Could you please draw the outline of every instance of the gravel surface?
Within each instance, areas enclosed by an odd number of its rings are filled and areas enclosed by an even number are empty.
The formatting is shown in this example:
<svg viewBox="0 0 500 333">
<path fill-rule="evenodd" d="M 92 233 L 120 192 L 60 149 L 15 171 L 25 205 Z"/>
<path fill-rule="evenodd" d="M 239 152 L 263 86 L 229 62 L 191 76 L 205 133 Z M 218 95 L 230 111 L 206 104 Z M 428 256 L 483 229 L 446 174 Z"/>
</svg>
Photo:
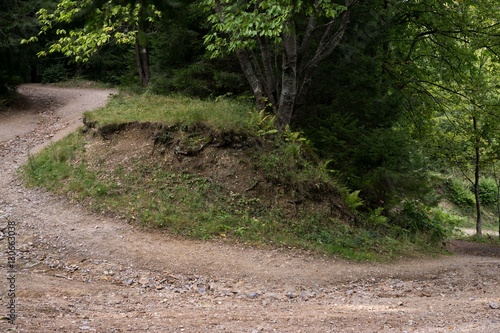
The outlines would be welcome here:
<svg viewBox="0 0 500 333">
<path fill-rule="evenodd" d="M 0 265 L 4 277 L 0 282 L 0 299 L 5 316 L 0 322 L 0 331 L 37 332 L 373 332 L 500 332 L 500 248 L 457 241 L 452 244 L 454 255 L 423 259 L 405 259 L 389 264 L 354 263 L 336 259 L 314 256 L 291 250 L 265 250 L 216 242 L 200 242 L 181 240 L 162 232 L 144 230 L 120 220 L 96 215 L 75 204 L 39 189 L 26 189 L 16 175 L 17 168 L 26 161 L 29 155 L 80 126 L 82 112 L 102 106 L 112 90 L 69 89 L 27 84 L 20 89 L 25 102 L 0 115 Z M 15 222 L 15 306 L 16 318 L 14 326 L 7 322 L 10 272 L 7 233 L 8 221 Z"/>
</svg>

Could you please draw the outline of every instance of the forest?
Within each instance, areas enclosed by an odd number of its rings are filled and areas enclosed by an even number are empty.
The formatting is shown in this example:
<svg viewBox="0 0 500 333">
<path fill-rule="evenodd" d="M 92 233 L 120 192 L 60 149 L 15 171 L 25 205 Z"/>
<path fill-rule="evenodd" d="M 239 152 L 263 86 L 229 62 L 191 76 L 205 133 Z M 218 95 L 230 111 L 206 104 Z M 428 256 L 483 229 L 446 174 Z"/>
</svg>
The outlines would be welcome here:
<svg viewBox="0 0 500 333">
<path fill-rule="evenodd" d="M 480 237 L 485 224 L 500 233 L 500 18 L 500 3 L 496 0 L 345 0 L 295 0 L 2 0 L 0 7 L 0 107 L 8 105 L 15 95 L 17 85 L 30 82 L 55 83 L 70 79 L 89 80 L 134 91 L 139 94 L 166 95 L 177 94 L 203 100 L 231 99 L 249 101 L 258 110 L 273 116 L 276 132 L 297 133 L 331 175 L 345 186 L 364 223 L 387 224 L 415 233 L 428 232 L 445 239 L 450 226 L 473 226 Z"/>
</svg>

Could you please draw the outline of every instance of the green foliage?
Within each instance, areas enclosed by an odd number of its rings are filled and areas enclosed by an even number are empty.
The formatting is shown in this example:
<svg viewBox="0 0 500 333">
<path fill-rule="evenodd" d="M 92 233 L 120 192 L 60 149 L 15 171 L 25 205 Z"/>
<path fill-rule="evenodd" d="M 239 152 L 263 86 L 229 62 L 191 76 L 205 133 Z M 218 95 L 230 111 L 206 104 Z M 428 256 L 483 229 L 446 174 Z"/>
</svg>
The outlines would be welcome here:
<svg viewBox="0 0 500 333">
<path fill-rule="evenodd" d="M 1 0 L 0 5 L 0 100 L 6 103 L 15 97 L 16 87 L 24 81 L 29 80 L 31 75 L 30 68 L 33 64 L 32 56 L 35 51 L 36 46 L 30 47 L 22 47 L 18 44 L 22 38 L 28 36 L 36 31 L 37 23 L 33 16 L 33 11 L 41 5 L 48 5 L 49 1 L 43 1 L 25 0 L 21 1 L 9 0 Z"/>
<path fill-rule="evenodd" d="M 152 78 L 148 91 L 158 94 L 168 94 L 174 92 L 181 93 L 188 96 L 204 98 L 227 94 L 238 94 L 244 91 L 245 84 L 241 75 L 234 72 L 227 72 L 211 63 L 204 61 L 200 61 L 192 64 L 186 64 L 183 68 L 173 69 L 165 74 L 159 73 Z"/>
<path fill-rule="evenodd" d="M 451 198 L 453 202 L 460 206 L 473 206 L 475 203 L 475 198 L 470 188 L 470 183 L 458 178 L 452 178 L 448 183 Z"/>
<path fill-rule="evenodd" d="M 495 180 L 492 178 L 486 177 L 488 178 L 482 177 L 484 178 L 481 178 L 478 185 L 479 185 L 479 197 L 482 204 L 489 205 L 496 204 L 498 201 L 498 187 Z"/>
<path fill-rule="evenodd" d="M 75 65 L 77 75 L 88 80 L 116 85 L 127 86 L 132 86 L 138 84 L 136 61 L 132 51 L 128 45 L 106 45 L 101 48 L 98 53 L 94 55 L 86 62 Z"/>
<path fill-rule="evenodd" d="M 254 125 L 257 135 L 261 136 L 266 135 L 279 133 L 277 129 L 276 130 L 275 121 L 276 117 L 268 113 L 264 109 L 259 111 L 251 113 L 250 123 Z"/>
<path fill-rule="evenodd" d="M 77 1 L 73 0 L 63 0 L 58 2 L 57 7 L 53 11 L 43 8 L 36 13 L 41 26 L 39 34 L 23 40 L 22 43 L 36 42 L 40 36 L 54 30 L 58 38 L 48 46 L 48 50 L 40 51 L 38 56 L 45 56 L 49 53 L 61 53 L 77 62 L 85 62 L 103 46 L 109 43 L 124 44 L 134 44 L 139 36 L 139 26 L 144 19 L 151 21 L 162 14 L 152 5 L 142 7 L 140 2 L 117 4 L 112 1 L 101 2 L 102 7 L 96 7 L 92 0 Z M 83 17 L 87 18 L 85 24 L 81 27 L 73 27 L 68 29 L 66 25 L 77 21 Z M 144 12 L 148 12 L 145 17 Z"/>
<path fill-rule="evenodd" d="M 429 241 L 434 243 L 441 242 L 451 235 L 451 233 L 456 226 L 456 219 L 448 214 L 439 209 L 434 209 L 417 201 L 405 201 L 400 212 L 390 220 L 391 225 L 395 226 L 400 229 L 400 232 L 408 237 L 413 238 L 420 234 L 426 235 Z"/>
<path fill-rule="evenodd" d="M 419 147 L 419 143 L 411 138 L 408 132 L 395 128 L 370 128 L 361 124 L 361 120 L 349 120 L 355 117 L 342 114 L 337 114 L 333 111 L 328 114 L 325 107 L 324 114 L 317 114 L 319 118 L 312 118 L 310 127 L 305 131 L 322 158 L 331 160 L 330 167 L 338 172 L 349 188 L 359 189 L 368 207 L 375 208 L 382 205 L 388 208 L 408 196 L 424 198 L 428 195 L 430 189 L 427 177 L 426 159 Z M 319 128 L 313 124 L 321 123 Z"/>
<path fill-rule="evenodd" d="M 167 87 L 166 87 L 168 91 L 174 91 L 182 93 L 189 96 L 193 96 L 206 97 L 210 95 L 213 90 L 213 70 L 207 63 L 195 63 L 179 69 L 173 70 L 172 75 L 168 80 Z M 209 82 L 212 86 L 212 88 L 210 87 Z"/>
<path fill-rule="evenodd" d="M 210 13 L 208 20 L 212 26 L 212 31 L 204 36 L 204 41 L 208 50 L 214 58 L 227 53 L 232 53 L 238 50 L 254 48 L 257 44 L 257 38 L 265 38 L 274 43 L 280 43 L 283 34 L 286 30 L 286 22 L 298 14 L 304 14 L 330 18 L 336 17 L 347 8 L 332 1 L 321 0 L 317 5 L 308 1 L 278 1 L 270 0 L 262 1 L 252 0 L 243 2 L 232 0 L 215 1 L 211 0 L 202 0 L 201 4 L 202 8 Z"/>
<path fill-rule="evenodd" d="M 350 209 L 354 211 L 355 210 L 359 207 L 363 206 L 364 202 L 362 198 L 359 197 L 360 190 L 357 190 L 347 194 L 344 196 L 344 200 L 347 205 Z"/>
<path fill-rule="evenodd" d="M 60 63 L 56 63 L 51 65 L 50 65 L 44 69 L 41 75 L 41 82 L 44 83 L 53 83 L 63 81 L 67 79 L 68 77 L 68 72 L 64 64 Z"/>
<path fill-rule="evenodd" d="M 376 228 L 384 226 L 384 227 L 388 227 L 388 217 L 384 216 L 383 213 L 384 209 L 383 207 L 379 207 L 371 211 L 364 217 L 367 224 Z"/>
</svg>

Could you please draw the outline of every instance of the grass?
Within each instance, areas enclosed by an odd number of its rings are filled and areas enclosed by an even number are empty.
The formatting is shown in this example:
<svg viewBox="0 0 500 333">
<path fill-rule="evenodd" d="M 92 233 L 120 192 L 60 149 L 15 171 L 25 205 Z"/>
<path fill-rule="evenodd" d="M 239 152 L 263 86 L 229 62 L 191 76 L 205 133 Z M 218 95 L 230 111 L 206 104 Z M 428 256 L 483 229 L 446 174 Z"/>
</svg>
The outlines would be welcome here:
<svg viewBox="0 0 500 333">
<path fill-rule="evenodd" d="M 78 77 L 74 77 L 67 80 L 60 81 L 58 82 L 52 83 L 50 84 L 58 87 L 69 88 L 87 88 L 104 89 L 113 88 L 113 85 L 111 84 L 101 82 L 91 81 Z"/>
<path fill-rule="evenodd" d="M 174 96 L 168 97 L 149 94 L 139 95 L 128 95 L 127 94 L 117 96 L 110 101 L 108 105 L 97 112 L 86 112 L 85 117 L 87 122 L 96 122 L 98 126 L 118 123 L 131 122 L 159 122 L 169 124 L 177 124 L 186 126 L 203 123 L 209 127 L 223 131 L 252 131 L 254 126 L 250 121 L 250 114 L 253 110 L 248 102 L 241 101 L 239 102 L 223 99 L 216 101 L 204 101 L 181 96 Z"/>
<path fill-rule="evenodd" d="M 59 194 L 63 194 L 76 201 L 85 203 L 90 209 L 151 228 L 162 228 L 183 237 L 199 239 L 222 239 L 258 246 L 273 246 L 305 249 L 310 251 L 337 255 L 354 260 L 383 260 L 409 254 L 428 253 L 440 251 L 424 240 L 425 236 L 412 239 L 395 235 L 385 229 L 371 229 L 340 220 L 314 205 L 324 197 L 334 196 L 338 199 L 345 194 L 335 190 L 338 186 L 325 169 L 317 167 L 297 141 L 285 142 L 266 125 L 264 136 L 261 128 L 263 118 L 246 103 L 228 100 L 204 101 L 178 96 L 164 97 L 152 95 L 117 95 L 105 108 L 85 114 L 86 120 L 100 126 L 118 123 L 139 122 L 159 122 L 182 127 L 198 124 L 220 131 L 260 135 L 261 144 L 254 147 L 249 156 L 256 170 L 268 181 L 277 185 L 266 194 L 251 194 L 244 191 L 234 192 L 200 174 L 173 170 L 152 157 L 142 156 L 130 158 L 127 164 L 110 169 L 104 165 L 92 164 L 86 158 L 86 137 L 80 133 L 74 133 L 32 157 L 21 171 L 28 185 L 44 187 Z M 304 202 L 295 214 L 287 213 L 283 207 L 272 203 L 274 199 L 284 201 L 296 198 L 307 201 L 309 197 L 314 197 L 308 207 Z"/>
</svg>

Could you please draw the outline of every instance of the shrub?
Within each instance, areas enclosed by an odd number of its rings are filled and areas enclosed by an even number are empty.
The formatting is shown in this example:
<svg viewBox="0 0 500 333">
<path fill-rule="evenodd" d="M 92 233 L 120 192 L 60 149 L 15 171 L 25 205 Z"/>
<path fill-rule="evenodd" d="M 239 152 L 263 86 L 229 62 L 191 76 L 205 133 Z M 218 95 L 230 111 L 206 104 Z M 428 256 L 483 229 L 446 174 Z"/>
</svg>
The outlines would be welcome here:
<svg viewBox="0 0 500 333">
<path fill-rule="evenodd" d="M 489 205 L 493 204 L 497 202 L 498 194 L 498 188 L 496 183 L 494 179 L 489 177 L 487 178 L 481 178 L 479 182 L 479 194 L 480 200 L 482 204 Z"/>
<path fill-rule="evenodd" d="M 406 236 L 414 237 L 417 235 L 427 235 L 431 242 L 436 243 L 445 239 L 456 225 L 454 220 L 446 214 L 440 211 L 433 210 L 432 208 L 417 201 L 407 201 L 403 203 L 402 210 L 391 221 L 393 226 L 400 229 Z"/>
<path fill-rule="evenodd" d="M 451 198 L 454 203 L 460 206 L 471 206 L 475 204 L 475 200 L 474 195 L 471 191 L 470 188 L 466 182 L 462 180 L 457 178 L 453 178 L 449 183 L 449 187 L 450 193 Z"/>
<path fill-rule="evenodd" d="M 64 80 L 68 78 L 68 73 L 66 69 L 63 64 L 59 63 L 55 64 L 53 64 L 49 66 L 44 70 L 43 69 L 41 82 L 44 83 L 52 83 L 59 82 Z"/>
</svg>

